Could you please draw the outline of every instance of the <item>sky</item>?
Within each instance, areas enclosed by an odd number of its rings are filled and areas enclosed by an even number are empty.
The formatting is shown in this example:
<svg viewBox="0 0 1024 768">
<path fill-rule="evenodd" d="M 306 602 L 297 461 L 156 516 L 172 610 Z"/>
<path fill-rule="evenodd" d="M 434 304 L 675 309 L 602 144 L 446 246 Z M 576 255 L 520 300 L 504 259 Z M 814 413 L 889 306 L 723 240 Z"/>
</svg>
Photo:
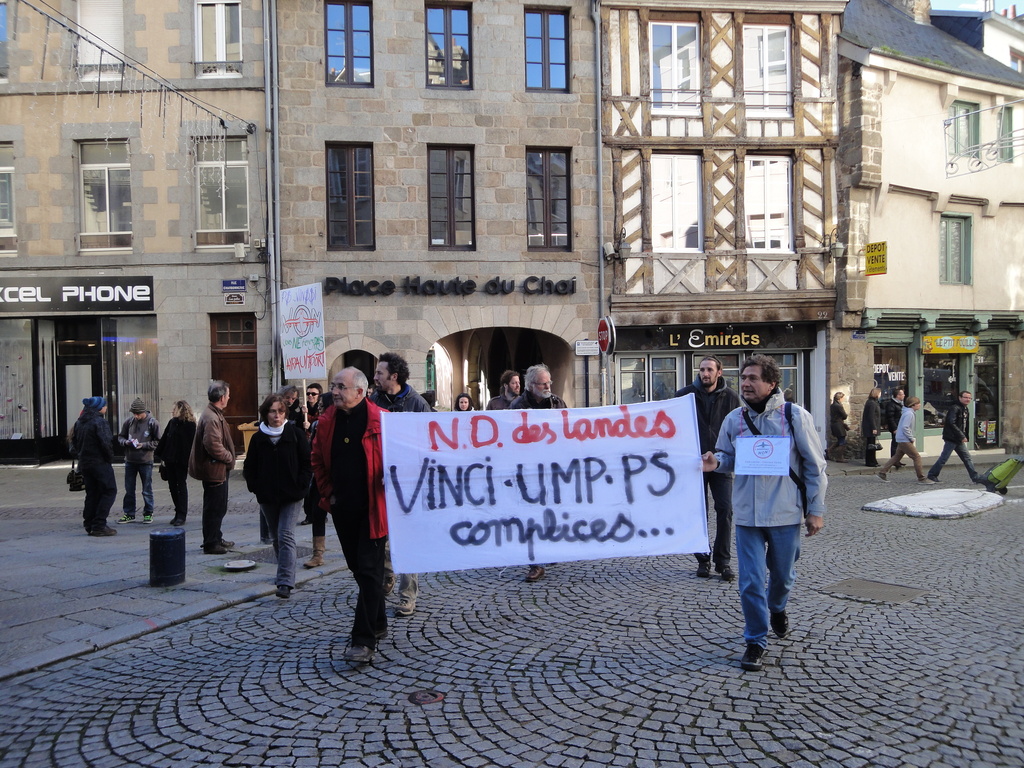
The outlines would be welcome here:
<svg viewBox="0 0 1024 768">
<path fill-rule="evenodd" d="M 932 0 L 931 3 L 932 8 L 942 10 L 974 10 L 978 11 L 985 10 L 985 0 Z M 1019 0 L 1019 2 L 1010 2 L 1007 0 L 995 0 L 994 5 L 996 12 L 1001 12 L 1003 9 L 1015 4 L 1019 7 L 1016 13 L 1020 14 L 1024 13 L 1024 0 Z"/>
</svg>

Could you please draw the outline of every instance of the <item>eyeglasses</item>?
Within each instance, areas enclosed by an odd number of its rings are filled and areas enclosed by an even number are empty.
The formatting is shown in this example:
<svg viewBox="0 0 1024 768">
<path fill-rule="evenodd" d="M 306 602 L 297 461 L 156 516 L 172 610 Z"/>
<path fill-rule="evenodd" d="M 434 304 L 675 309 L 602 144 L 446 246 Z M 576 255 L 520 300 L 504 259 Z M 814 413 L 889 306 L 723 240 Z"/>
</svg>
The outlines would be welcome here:
<svg viewBox="0 0 1024 768">
<path fill-rule="evenodd" d="M 359 387 L 350 386 L 334 383 L 330 385 L 332 390 L 337 390 L 342 391 L 348 389 L 359 389 Z"/>
</svg>

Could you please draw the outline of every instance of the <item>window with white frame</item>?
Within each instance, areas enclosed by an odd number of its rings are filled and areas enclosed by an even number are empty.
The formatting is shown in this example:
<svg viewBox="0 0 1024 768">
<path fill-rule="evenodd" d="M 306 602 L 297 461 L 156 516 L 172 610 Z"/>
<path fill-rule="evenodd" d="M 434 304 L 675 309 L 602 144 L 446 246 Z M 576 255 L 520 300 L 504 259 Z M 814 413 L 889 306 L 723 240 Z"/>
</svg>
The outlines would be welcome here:
<svg viewBox="0 0 1024 768">
<path fill-rule="evenodd" d="M 946 284 L 970 285 L 972 281 L 972 218 L 968 215 L 960 215 L 944 214 L 940 220 L 940 282 Z"/>
<path fill-rule="evenodd" d="M 696 155 L 668 155 L 656 154 L 651 157 L 652 246 L 655 250 L 668 251 L 694 251 L 702 249 L 701 204 L 701 158 Z"/>
<path fill-rule="evenodd" d="M 14 202 L 14 163 L 13 146 L 9 144 L 0 144 L 0 251 L 16 251 L 15 209 Z"/>
<path fill-rule="evenodd" d="M 83 250 L 94 249 L 129 248 L 132 244 L 132 200 L 130 179 L 129 148 L 127 141 L 105 141 L 101 142 L 84 142 L 79 145 L 80 157 L 82 204 L 82 224 L 79 244 Z"/>
<path fill-rule="evenodd" d="M 651 90 L 652 108 L 656 111 L 695 113 L 700 104 L 700 62 L 698 26 L 694 23 L 653 22 L 650 27 L 651 63 Z"/>
<path fill-rule="evenodd" d="M 7 2 L 0 2 L 0 81 L 8 79 L 8 33 L 7 6 Z"/>
<path fill-rule="evenodd" d="M 197 45 L 196 75 L 208 77 L 225 76 L 240 76 L 242 59 L 241 40 L 240 2 L 226 2 L 222 0 L 196 0 L 196 41 Z"/>
<path fill-rule="evenodd" d="M 950 105 L 947 126 L 948 151 L 951 158 L 962 157 L 977 157 L 980 143 L 980 105 L 974 102 L 956 101 Z"/>
<path fill-rule="evenodd" d="M 745 25 L 743 30 L 744 82 L 744 97 L 748 113 L 774 115 L 791 113 L 792 87 L 790 68 L 790 29 L 784 26 L 766 25 Z"/>
<path fill-rule="evenodd" d="M 791 222 L 791 159 L 784 157 L 747 156 L 744 192 L 746 243 L 747 249 L 792 251 Z"/>
<path fill-rule="evenodd" d="M 665 400 L 673 397 L 675 393 L 683 384 L 681 377 L 683 366 L 682 355 L 672 353 L 631 353 L 627 352 L 616 355 L 618 372 L 617 393 L 619 404 L 627 404 Z"/>
<path fill-rule="evenodd" d="M 198 196 L 199 211 L 196 242 L 197 246 L 228 245 L 247 242 L 248 224 L 248 169 L 247 146 L 245 139 L 226 138 L 222 139 L 200 139 L 196 141 Z"/>
<path fill-rule="evenodd" d="M 1007 105 L 999 109 L 998 116 L 998 126 L 999 158 L 1001 162 L 1012 162 L 1014 159 L 1014 145 L 1013 108 Z"/>
<path fill-rule="evenodd" d="M 78 30 L 82 36 L 77 45 L 77 64 L 79 76 L 84 79 L 111 79 L 121 76 L 124 66 L 123 56 L 124 46 L 124 17 L 123 0 L 78 0 Z"/>
</svg>

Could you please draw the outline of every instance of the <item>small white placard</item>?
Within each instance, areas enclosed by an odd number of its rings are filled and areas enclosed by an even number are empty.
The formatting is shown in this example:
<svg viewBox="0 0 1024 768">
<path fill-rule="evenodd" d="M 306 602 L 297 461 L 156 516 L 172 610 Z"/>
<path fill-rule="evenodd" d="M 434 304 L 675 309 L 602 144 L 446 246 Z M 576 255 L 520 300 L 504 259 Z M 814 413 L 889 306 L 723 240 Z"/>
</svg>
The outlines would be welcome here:
<svg viewBox="0 0 1024 768">
<path fill-rule="evenodd" d="M 736 441 L 735 474 L 746 475 L 788 476 L 790 467 L 790 450 L 791 436 L 758 435 L 738 437 Z"/>
</svg>

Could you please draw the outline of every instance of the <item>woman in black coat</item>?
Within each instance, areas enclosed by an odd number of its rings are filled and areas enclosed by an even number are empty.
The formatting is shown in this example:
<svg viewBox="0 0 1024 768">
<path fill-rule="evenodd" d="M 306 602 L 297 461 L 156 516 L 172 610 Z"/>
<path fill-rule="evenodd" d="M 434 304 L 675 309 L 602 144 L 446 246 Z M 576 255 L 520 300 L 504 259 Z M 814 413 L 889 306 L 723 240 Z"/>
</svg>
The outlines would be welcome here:
<svg viewBox="0 0 1024 768">
<path fill-rule="evenodd" d="M 865 445 L 865 464 L 868 468 L 881 466 L 877 460 L 877 451 L 870 446 L 878 445 L 880 432 L 882 428 L 881 419 L 881 410 L 879 400 L 881 393 L 881 389 L 875 387 L 870 393 L 863 410 L 861 432 Z"/>
<path fill-rule="evenodd" d="M 106 418 L 107 402 L 101 395 L 82 399 L 84 407 L 74 427 L 71 441 L 72 455 L 77 459 L 78 469 L 83 475 L 86 495 L 83 511 L 83 523 L 88 535 L 100 537 L 116 535 L 117 531 L 108 525 L 107 520 L 110 509 L 116 498 L 117 486 L 112 465 L 114 456 L 112 431 Z"/>
<path fill-rule="evenodd" d="M 187 484 L 189 459 L 196 431 L 196 420 L 193 412 L 187 401 L 179 400 L 174 405 L 171 418 L 167 424 L 159 441 L 154 457 L 162 463 L 164 470 L 162 474 L 168 485 L 175 512 L 174 518 L 169 525 L 181 527 L 185 523 L 188 511 L 188 491 Z"/>
<path fill-rule="evenodd" d="M 265 399 L 259 410 L 261 419 L 259 429 L 251 439 L 243 468 L 247 488 L 256 496 L 263 517 L 266 522 L 278 562 L 276 581 L 278 597 L 288 598 L 295 583 L 295 530 L 312 477 L 310 446 L 303 429 L 288 420 L 288 403 L 281 395 L 273 394 Z"/>
<path fill-rule="evenodd" d="M 839 462 L 846 462 L 846 437 L 848 430 L 846 422 L 848 415 L 842 402 L 846 396 L 843 392 L 835 392 L 830 408 L 830 431 L 836 441 L 832 448 L 831 460 Z"/>
</svg>

